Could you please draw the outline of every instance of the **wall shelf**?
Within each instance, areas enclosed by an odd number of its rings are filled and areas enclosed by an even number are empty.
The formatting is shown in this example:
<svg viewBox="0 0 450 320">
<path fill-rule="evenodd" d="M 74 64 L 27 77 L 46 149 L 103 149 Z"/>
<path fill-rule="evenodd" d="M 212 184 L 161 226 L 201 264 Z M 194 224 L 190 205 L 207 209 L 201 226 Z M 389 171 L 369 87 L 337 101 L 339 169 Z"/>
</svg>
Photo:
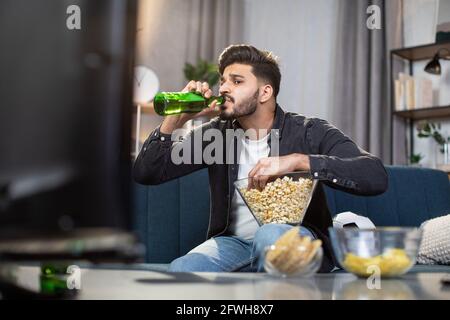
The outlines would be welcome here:
<svg viewBox="0 0 450 320">
<path fill-rule="evenodd" d="M 443 118 L 447 117 L 450 118 L 450 106 L 440 106 L 436 107 L 424 108 L 408 110 L 396 111 L 393 114 L 399 117 L 415 120 L 431 119 L 438 118 Z"/>
<path fill-rule="evenodd" d="M 440 48 L 447 48 L 450 52 L 450 44 L 449 40 L 444 42 L 434 43 L 432 44 L 413 47 L 404 48 L 392 50 L 392 54 L 396 55 L 404 59 L 412 61 L 416 61 L 430 59 L 435 55 Z"/>
</svg>

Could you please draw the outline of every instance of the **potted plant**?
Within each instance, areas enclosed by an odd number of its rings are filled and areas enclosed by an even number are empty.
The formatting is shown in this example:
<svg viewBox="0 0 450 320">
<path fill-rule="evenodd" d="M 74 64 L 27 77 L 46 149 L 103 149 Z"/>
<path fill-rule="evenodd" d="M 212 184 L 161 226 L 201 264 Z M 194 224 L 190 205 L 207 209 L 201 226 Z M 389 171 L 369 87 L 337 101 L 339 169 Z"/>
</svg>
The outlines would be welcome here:
<svg viewBox="0 0 450 320">
<path fill-rule="evenodd" d="M 439 151 L 444 155 L 444 163 L 442 164 L 448 165 L 450 162 L 450 152 L 449 154 L 450 136 L 445 138 L 441 131 L 441 127 L 440 123 L 436 123 L 425 121 L 418 124 L 417 129 L 419 138 L 432 138 L 436 142 L 439 147 Z"/>
</svg>

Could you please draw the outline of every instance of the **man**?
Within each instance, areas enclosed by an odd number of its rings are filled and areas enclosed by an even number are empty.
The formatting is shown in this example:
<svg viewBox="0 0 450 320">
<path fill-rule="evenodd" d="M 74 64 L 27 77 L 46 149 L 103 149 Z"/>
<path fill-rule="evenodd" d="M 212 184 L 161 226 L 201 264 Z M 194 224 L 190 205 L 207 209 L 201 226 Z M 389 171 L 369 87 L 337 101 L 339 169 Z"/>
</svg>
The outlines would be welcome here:
<svg viewBox="0 0 450 320">
<path fill-rule="evenodd" d="M 225 271 L 263 271 L 263 262 L 260 256 L 266 246 L 273 244 L 281 235 L 293 226 L 286 224 L 267 224 L 259 227 L 232 184 L 237 178 L 250 177 L 254 187 L 263 188 L 267 181 L 267 175 L 279 175 L 294 171 L 309 171 L 313 177 L 320 180 L 307 211 L 300 229 L 301 235 L 322 239 L 325 253 L 320 272 L 330 272 L 336 265 L 328 238 L 327 228 L 332 226 L 332 218 L 328 210 L 322 184 L 354 194 L 373 195 L 383 193 L 387 188 L 387 174 L 381 160 L 362 150 L 339 130 L 323 120 L 286 112 L 275 102 L 279 91 L 281 76 L 276 59 L 270 52 L 262 51 L 247 45 L 232 45 L 225 49 L 219 58 L 219 70 L 221 77 L 219 92 L 226 100 L 220 107 L 220 115 L 205 124 L 196 128 L 180 140 L 172 139 L 172 134 L 190 119 L 211 114 L 215 110 L 216 102 L 198 114 L 186 114 L 166 116 L 161 125 L 151 133 L 134 165 L 134 179 L 142 184 L 158 184 L 207 167 L 209 175 L 211 198 L 211 207 L 208 239 L 185 255 L 174 260 L 170 265 L 170 271 Z M 218 161 L 174 161 L 174 149 L 183 150 L 183 155 L 192 158 L 206 150 L 210 142 L 206 139 L 195 140 L 196 133 L 205 134 L 209 130 L 217 130 L 223 137 L 228 136 L 228 131 L 245 131 L 253 134 L 234 136 L 231 142 L 224 139 L 222 158 Z M 207 83 L 190 81 L 183 91 L 196 91 L 208 98 L 213 94 Z"/>
</svg>

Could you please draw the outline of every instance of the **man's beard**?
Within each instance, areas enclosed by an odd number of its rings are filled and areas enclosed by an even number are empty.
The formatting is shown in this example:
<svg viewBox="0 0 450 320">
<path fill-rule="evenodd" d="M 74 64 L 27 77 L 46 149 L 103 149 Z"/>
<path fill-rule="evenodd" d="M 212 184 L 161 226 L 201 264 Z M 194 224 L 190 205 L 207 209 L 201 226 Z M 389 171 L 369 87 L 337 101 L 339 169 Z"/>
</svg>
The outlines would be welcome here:
<svg viewBox="0 0 450 320">
<path fill-rule="evenodd" d="M 228 96 L 233 104 L 231 112 L 228 112 L 224 110 L 223 109 L 219 115 L 219 116 L 221 120 L 228 120 L 237 118 L 253 114 L 256 110 L 257 106 L 257 99 L 259 94 L 259 90 L 256 90 L 253 96 L 251 96 L 239 104 L 234 104 L 234 100 L 232 97 Z"/>
</svg>

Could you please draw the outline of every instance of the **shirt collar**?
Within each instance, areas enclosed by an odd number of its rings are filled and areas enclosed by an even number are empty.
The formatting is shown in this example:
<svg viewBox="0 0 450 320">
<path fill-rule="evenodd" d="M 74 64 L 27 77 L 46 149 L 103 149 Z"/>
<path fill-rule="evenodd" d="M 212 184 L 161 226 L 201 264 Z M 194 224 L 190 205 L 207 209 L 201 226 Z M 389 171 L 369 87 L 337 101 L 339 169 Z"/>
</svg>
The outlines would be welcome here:
<svg viewBox="0 0 450 320">
<path fill-rule="evenodd" d="M 279 138 L 281 138 L 282 131 L 284 124 L 285 117 L 285 113 L 278 103 L 276 104 L 275 113 L 275 118 L 273 124 L 272 129 L 277 129 L 279 133 Z M 235 130 L 239 128 L 242 129 L 242 128 L 236 118 L 232 122 L 232 126 Z"/>
</svg>

